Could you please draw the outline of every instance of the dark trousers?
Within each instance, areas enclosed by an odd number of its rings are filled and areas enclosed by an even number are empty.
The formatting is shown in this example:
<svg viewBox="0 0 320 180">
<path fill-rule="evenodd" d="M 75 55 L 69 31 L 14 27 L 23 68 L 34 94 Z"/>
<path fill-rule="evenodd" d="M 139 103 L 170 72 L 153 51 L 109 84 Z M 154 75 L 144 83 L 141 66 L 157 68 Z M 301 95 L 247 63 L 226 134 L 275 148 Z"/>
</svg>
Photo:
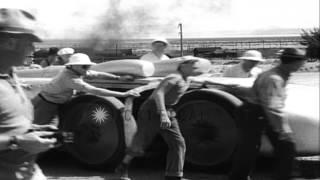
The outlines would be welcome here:
<svg viewBox="0 0 320 180">
<path fill-rule="evenodd" d="M 131 145 L 128 149 L 128 154 L 134 156 L 138 156 L 143 155 L 145 149 L 152 141 L 159 132 L 168 146 L 168 150 L 166 162 L 166 169 L 165 176 L 174 176 L 183 177 L 183 168 L 184 164 L 186 147 L 185 142 L 180 130 L 178 122 L 175 118 L 171 119 L 171 127 L 167 129 L 160 129 L 160 116 L 158 112 L 154 101 L 148 99 L 141 107 L 138 114 L 137 125 L 138 130 L 134 137 Z"/>
<path fill-rule="evenodd" d="M 52 103 L 46 100 L 39 94 L 39 95 L 33 98 L 32 101 L 34 108 L 34 124 L 44 125 L 48 125 L 49 124 L 58 127 L 59 122 L 58 117 L 58 112 L 59 104 Z"/>
<path fill-rule="evenodd" d="M 286 133 L 286 134 L 276 131 L 271 125 L 262 113 L 260 114 L 262 111 L 261 107 L 258 107 L 255 105 L 248 104 L 243 107 L 241 116 L 239 120 L 240 122 L 238 126 L 239 128 L 239 142 L 232 161 L 232 165 L 231 170 L 229 176 L 229 180 L 248 180 L 251 178 L 249 176 L 253 169 L 254 168 L 256 159 L 259 152 L 261 137 L 263 133 L 267 136 L 273 146 L 275 159 L 276 159 L 275 172 L 275 179 L 280 180 L 289 180 L 290 178 L 293 166 L 295 154 L 295 144 L 291 135 Z M 259 117 L 263 117 L 265 118 L 257 118 Z"/>
</svg>

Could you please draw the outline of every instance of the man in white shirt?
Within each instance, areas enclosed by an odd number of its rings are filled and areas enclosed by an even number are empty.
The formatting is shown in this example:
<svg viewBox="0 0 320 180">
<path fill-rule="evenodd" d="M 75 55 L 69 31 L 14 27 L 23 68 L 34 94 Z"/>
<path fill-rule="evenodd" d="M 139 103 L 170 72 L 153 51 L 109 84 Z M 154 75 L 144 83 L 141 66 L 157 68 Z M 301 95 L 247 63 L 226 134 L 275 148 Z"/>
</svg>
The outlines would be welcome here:
<svg viewBox="0 0 320 180">
<path fill-rule="evenodd" d="M 158 39 L 154 39 L 151 44 L 152 46 L 152 51 L 144 55 L 139 59 L 148 61 L 153 62 L 161 60 L 166 60 L 171 59 L 166 55 L 164 54 L 165 50 L 168 46 L 168 44 L 169 44 L 167 40 L 163 38 L 156 38 Z"/>
<path fill-rule="evenodd" d="M 254 50 L 247 50 L 249 51 L 245 51 L 243 55 L 237 59 L 243 60 L 240 63 L 229 68 L 224 72 L 223 77 L 235 77 L 242 78 L 255 77 L 262 72 L 262 70 L 255 66 L 260 62 L 266 61 L 262 58 L 262 54 L 258 51 Z"/>
<path fill-rule="evenodd" d="M 85 92 L 97 95 L 104 96 L 125 97 L 130 96 L 134 96 L 136 97 L 140 95 L 133 91 L 120 92 L 96 87 L 89 84 L 83 80 L 83 78 L 92 79 L 107 79 L 124 81 L 128 80 L 132 80 L 132 77 L 127 75 L 119 76 L 104 72 L 100 72 L 89 70 L 91 66 L 95 64 L 90 59 L 88 55 L 81 53 L 75 53 L 70 57 L 70 61 L 65 65 L 66 67 L 55 77 L 47 84 L 43 87 L 40 93 L 36 97 L 31 100 L 34 106 L 34 123 L 41 125 L 50 124 L 58 127 L 59 122 L 57 118 L 58 113 L 58 109 L 61 104 L 65 103 L 70 100 L 74 94 L 74 90 L 81 92 Z"/>
</svg>

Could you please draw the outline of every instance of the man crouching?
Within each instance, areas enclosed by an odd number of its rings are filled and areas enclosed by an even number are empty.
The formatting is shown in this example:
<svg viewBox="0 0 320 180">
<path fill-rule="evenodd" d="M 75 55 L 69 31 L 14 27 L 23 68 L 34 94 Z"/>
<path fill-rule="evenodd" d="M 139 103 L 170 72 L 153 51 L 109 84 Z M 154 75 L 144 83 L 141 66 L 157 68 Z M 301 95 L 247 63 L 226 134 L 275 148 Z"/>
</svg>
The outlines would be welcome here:
<svg viewBox="0 0 320 180">
<path fill-rule="evenodd" d="M 138 113 L 137 125 L 138 130 L 134 137 L 131 145 L 128 149 L 126 154 L 120 165 L 116 168 L 116 172 L 120 173 L 120 180 L 130 180 L 128 173 L 128 168 L 131 161 L 135 156 L 142 156 L 146 147 L 150 144 L 156 135 L 160 133 L 167 145 L 169 150 L 167 156 L 165 175 L 165 180 L 183 180 L 183 170 L 186 148 L 185 141 L 181 133 L 177 119 L 175 117 L 175 112 L 172 107 L 177 103 L 180 98 L 187 90 L 190 84 L 189 76 L 196 76 L 202 74 L 203 70 L 198 65 L 199 61 L 195 58 L 189 58 L 178 65 L 178 73 L 169 75 L 163 79 L 147 100 L 142 104 Z"/>
</svg>

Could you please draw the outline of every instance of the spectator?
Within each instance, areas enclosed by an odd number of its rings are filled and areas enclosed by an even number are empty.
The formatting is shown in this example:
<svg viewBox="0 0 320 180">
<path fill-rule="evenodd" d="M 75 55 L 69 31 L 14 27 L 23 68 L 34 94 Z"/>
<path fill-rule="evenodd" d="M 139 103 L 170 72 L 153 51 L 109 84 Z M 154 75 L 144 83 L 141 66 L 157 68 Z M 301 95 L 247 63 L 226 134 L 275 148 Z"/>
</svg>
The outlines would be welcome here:
<svg viewBox="0 0 320 180">
<path fill-rule="evenodd" d="M 43 67 L 51 66 L 54 62 L 56 62 L 58 57 L 57 54 L 57 53 L 59 49 L 55 47 L 53 47 L 49 48 L 49 49 L 47 58 L 41 61 L 40 64 Z"/>
<path fill-rule="evenodd" d="M 69 59 L 72 54 L 74 54 L 74 49 L 72 48 L 63 48 L 61 49 L 57 52 L 58 58 L 53 64 L 54 65 L 64 65 L 69 62 Z"/>
<path fill-rule="evenodd" d="M 276 158 L 275 175 L 275 180 L 289 180 L 291 176 L 295 154 L 295 144 L 292 137 L 293 133 L 290 127 L 288 118 L 283 110 L 285 106 L 286 92 L 286 86 L 291 73 L 296 71 L 305 63 L 305 52 L 301 50 L 292 48 L 286 48 L 280 56 L 281 63 L 274 68 L 260 74 L 255 81 L 252 88 L 253 92 L 256 97 L 256 103 L 261 106 L 265 119 L 244 119 L 247 125 L 245 126 L 241 135 L 239 146 L 235 153 L 231 172 L 229 178 L 231 180 L 248 180 L 253 167 L 256 156 L 259 151 L 259 146 L 262 132 L 264 131 L 273 146 L 275 158 Z"/>
<path fill-rule="evenodd" d="M 36 163 L 36 157 L 38 153 L 46 151 L 54 146 L 56 142 L 56 138 L 47 138 L 54 133 L 41 130 L 44 127 L 32 125 L 33 119 L 33 108 L 31 103 L 25 94 L 21 87 L 18 79 L 14 71 L 13 66 L 22 66 L 26 56 L 30 56 L 34 49 L 33 43 L 41 41 L 34 31 L 33 26 L 36 22 L 35 17 L 27 11 L 18 9 L 9 9 L 1 8 L 0 11 L 0 180 L 47 180 L 39 167 Z M 32 129 L 37 129 L 40 131 L 29 131 Z"/>
<path fill-rule="evenodd" d="M 152 51 L 144 55 L 139 59 L 153 62 L 161 60 L 166 60 L 170 59 L 165 53 L 165 49 L 167 48 L 169 44 L 167 40 L 163 38 L 156 38 L 158 39 L 154 39 L 151 44 L 152 48 Z"/>
<path fill-rule="evenodd" d="M 249 50 L 245 52 L 244 52 L 243 56 L 242 56 L 237 59 L 243 60 L 238 64 L 233 66 L 227 69 L 226 70 L 223 75 L 225 77 L 235 77 L 242 78 L 255 77 L 262 72 L 262 70 L 256 66 L 259 62 L 263 62 L 264 60 L 260 52 L 255 50 Z"/>
</svg>

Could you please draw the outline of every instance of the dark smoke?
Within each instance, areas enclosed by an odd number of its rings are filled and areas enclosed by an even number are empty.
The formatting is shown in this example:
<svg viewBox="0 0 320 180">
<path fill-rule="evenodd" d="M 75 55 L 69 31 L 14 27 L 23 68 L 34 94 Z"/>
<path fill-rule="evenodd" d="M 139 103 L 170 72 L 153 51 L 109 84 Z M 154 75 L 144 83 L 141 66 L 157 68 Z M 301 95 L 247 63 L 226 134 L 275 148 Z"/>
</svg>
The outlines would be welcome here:
<svg viewBox="0 0 320 180">
<path fill-rule="evenodd" d="M 175 12 L 184 12 L 183 8 L 193 6 L 198 10 L 200 9 L 204 12 L 212 11 L 212 13 L 218 13 L 229 7 L 231 0 L 204 0 L 200 1 L 188 0 L 174 0 L 168 4 L 163 4 L 159 1 L 142 1 L 129 9 L 125 10 L 122 8 L 125 2 L 124 0 L 110 0 L 104 16 L 103 15 L 97 29 L 94 29 L 87 41 L 89 46 L 96 50 L 102 50 L 108 48 L 117 48 L 119 41 L 126 39 L 131 39 L 143 37 L 151 37 L 158 34 L 177 34 L 178 39 L 178 24 L 183 17 L 179 17 L 179 14 L 175 14 Z M 163 12 L 157 13 L 157 8 L 164 8 Z M 167 19 L 163 23 L 163 19 L 162 15 L 166 15 Z M 161 5 L 161 7 L 157 7 L 157 5 Z"/>
<path fill-rule="evenodd" d="M 124 39 L 133 39 L 135 38 L 152 36 L 153 34 L 158 33 L 164 34 L 172 31 L 176 31 L 177 23 L 178 21 L 174 18 L 168 19 L 168 21 L 164 24 L 160 22 L 161 17 L 157 17 L 154 12 L 154 5 L 146 3 L 142 3 L 128 10 L 121 9 L 121 4 L 125 1 L 117 0 L 110 0 L 109 7 L 106 11 L 105 14 L 101 19 L 101 23 L 98 29 L 95 29 L 88 38 L 89 46 L 94 48 L 96 50 L 101 50 L 107 48 L 116 48 L 118 42 Z"/>
</svg>

